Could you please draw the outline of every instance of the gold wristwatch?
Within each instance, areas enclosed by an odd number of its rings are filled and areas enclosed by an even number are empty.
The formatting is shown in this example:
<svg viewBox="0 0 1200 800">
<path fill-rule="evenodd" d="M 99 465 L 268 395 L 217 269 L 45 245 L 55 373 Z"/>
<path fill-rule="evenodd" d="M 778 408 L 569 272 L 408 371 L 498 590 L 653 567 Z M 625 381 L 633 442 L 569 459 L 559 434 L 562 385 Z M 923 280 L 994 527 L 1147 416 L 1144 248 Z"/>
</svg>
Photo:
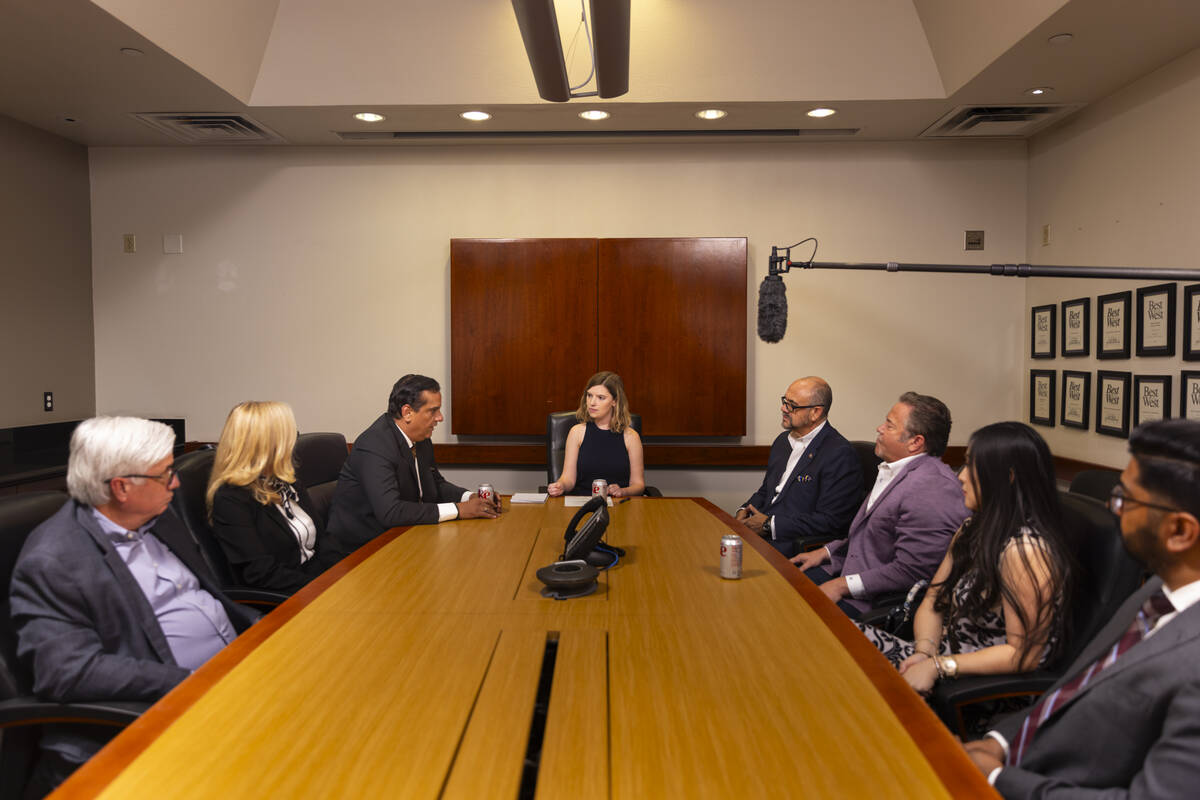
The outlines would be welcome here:
<svg viewBox="0 0 1200 800">
<path fill-rule="evenodd" d="M 948 656 L 938 658 L 941 671 L 944 677 L 949 678 L 956 678 L 958 666 L 955 658 Z"/>
</svg>

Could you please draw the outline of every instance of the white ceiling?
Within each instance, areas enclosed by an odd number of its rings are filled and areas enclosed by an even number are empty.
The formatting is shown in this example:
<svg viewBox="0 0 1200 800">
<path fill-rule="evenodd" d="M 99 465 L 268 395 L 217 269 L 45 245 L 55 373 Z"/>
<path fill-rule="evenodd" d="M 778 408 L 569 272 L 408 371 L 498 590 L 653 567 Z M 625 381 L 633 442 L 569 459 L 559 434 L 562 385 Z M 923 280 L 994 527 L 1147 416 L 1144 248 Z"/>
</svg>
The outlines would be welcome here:
<svg viewBox="0 0 1200 800">
<path fill-rule="evenodd" d="M 288 144 L 364 146 L 338 137 L 335 131 L 476 132 L 753 130 L 802 129 L 816 133 L 832 129 L 857 129 L 853 140 L 911 140 L 956 106 L 1045 103 L 1090 104 L 1200 45 L 1200 1 L 1185 0 L 632 0 L 630 93 L 614 100 L 551 104 L 538 99 L 509 0 L 0 0 L 0 113 L 89 146 L 180 144 L 131 116 L 139 112 L 219 112 L 245 115 L 277 132 Z M 578 27 L 578 0 L 557 0 L 565 49 Z M 711 105 L 727 109 L 730 116 L 714 123 L 697 120 L 694 111 Z M 580 121 L 578 111 L 602 105 L 613 117 L 599 124 Z M 487 123 L 468 123 L 457 116 L 470 107 L 493 113 Z M 378 111 L 389 119 L 373 126 L 351 119 L 358 110 Z M 816 104 L 838 108 L 838 115 L 813 121 L 803 114 Z M 573 81 L 587 73 L 579 46 L 568 64 Z M 1056 91 L 1042 100 L 1025 96 L 1024 89 L 1052 85 Z M 1067 31 L 1075 36 L 1067 46 L 1050 45 L 1049 37 Z M 121 55 L 123 46 L 141 49 L 144 56 Z"/>
</svg>

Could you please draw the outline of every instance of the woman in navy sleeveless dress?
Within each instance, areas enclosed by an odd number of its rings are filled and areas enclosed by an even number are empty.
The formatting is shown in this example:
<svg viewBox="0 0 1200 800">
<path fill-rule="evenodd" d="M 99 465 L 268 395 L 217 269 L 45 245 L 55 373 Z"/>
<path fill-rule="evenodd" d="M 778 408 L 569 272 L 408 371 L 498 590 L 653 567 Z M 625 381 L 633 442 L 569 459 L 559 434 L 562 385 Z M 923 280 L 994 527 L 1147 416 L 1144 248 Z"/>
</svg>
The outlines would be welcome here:
<svg viewBox="0 0 1200 800">
<path fill-rule="evenodd" d="M 632 428 L 628 403 L 621 378 L 613 372 L 600 372 L 590 378 L 576 414 L 579 423 L 572 427 L 567 436 L 563 471 L 558 480 L 548 486 L 550 496 L 566 494 L 590 495 L 593 479 L 606 479 L 610 498 L 641 495 L 645 487 L 642 446 L 638 433 Z"/>
</svg>

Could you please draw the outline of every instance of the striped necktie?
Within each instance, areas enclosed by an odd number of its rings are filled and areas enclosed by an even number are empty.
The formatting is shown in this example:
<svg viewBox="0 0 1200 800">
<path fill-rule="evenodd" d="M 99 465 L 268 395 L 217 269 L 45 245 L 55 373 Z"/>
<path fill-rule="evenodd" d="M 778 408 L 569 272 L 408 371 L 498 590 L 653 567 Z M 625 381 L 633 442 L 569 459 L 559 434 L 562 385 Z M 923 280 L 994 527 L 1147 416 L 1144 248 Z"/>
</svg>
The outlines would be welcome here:
<svg viewBox="0 0 1200 800">
<path fill-rule="evenodd" d="M 1034 707 L 1024 721 L 1015 747 L 1010 750 L 1009 764 L 1019 765 L 1026 749 L 1041 725 L 1100 673 L 1116 661 L 1118 657 L 1142 640 L 1150 632 L 1161 617 L 1176 610 L 1161 589 L 1148 597 L 1130 625 L 1118 642 L 1089 667 L 1063 686 L 1043 698 Z"/>
</svg>

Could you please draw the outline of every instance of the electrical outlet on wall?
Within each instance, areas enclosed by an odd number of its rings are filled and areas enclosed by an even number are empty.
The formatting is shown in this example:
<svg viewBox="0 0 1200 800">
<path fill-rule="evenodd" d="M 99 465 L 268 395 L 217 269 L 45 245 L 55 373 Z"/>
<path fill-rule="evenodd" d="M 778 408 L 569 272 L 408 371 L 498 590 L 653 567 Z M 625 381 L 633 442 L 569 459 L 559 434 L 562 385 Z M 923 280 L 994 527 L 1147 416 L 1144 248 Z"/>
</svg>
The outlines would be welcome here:
<svg viewBox="0 0 1200 800">
<path fill-rule="evenodd" d="M 136 253 L 136 234 L 123 234 L 123 252 L 126 254 L 131 254 Z"/>
<path fill-rule="evenodd" d="M 54 410 L 53 392 L 49 391 L 43 392 L 43 405 L 44 411 L 49 412 Z"/>
</svg>

